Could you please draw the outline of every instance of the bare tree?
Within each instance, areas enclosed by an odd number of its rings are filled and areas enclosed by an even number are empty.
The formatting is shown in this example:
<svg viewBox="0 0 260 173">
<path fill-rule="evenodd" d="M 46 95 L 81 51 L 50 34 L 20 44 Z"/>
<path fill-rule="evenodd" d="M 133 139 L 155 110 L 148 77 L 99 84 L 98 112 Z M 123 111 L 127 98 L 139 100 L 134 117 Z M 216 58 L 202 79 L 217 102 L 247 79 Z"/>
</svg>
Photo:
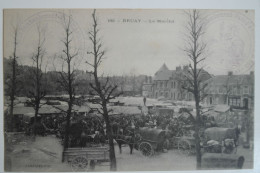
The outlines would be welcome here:
<svg viewBox="0 0 260 173">
<path fill-rule="evenodd" d="M 7 89 L 7 94 L 10 98 L 10 111 L 9 109 L 10 117 L 11 117 L 10 120 L 11 120 L 9 125 L 10 131 L 12 131 L 14 130 L 15 120 L 13 113 L 14 106 L 14 102 L 17 90 L 17 64 L 17 57 L 18 59 L 17 52 L 17 47 L 18 41 L 17 43 L 18 32 L 18 28 L 17 26 L 14 30 L 14 47 L 12 55 L 10 56 L 11 64 L 11 69 L 12 73 L 10 75 L 6 76 L 5 82 L 8 88 Z"/>
<path fill-rule="evenodd" d="M 62 65 L 62 70 L 63 71 L 59 72 L 60 76 L 60 80 L 58 81 L 61 86 L 65 92 L 69 95 L 69 97 L 67 101 L 68 107 L 66 114 L 66 124 L 64 142 L 64 150 L 69 147 L 69 132 L 71 120 L 72 112 L 73 105 L 75 101 L 75 94 L 76 96 L 75 89 L 76 86 L 75 81 L 75 75 L 76 77 L 75 71 L 73 68 L 73 59 L 79 54 L 72 51 L 72 27 L 71 29 L 72 22 L 72 16 L 68 16 L 67 18 L 64 13 L 63 18 L 63 27 L 65 32 L 64 33 L 64 40 L 62 40 L 62 41 L 64 45 L 63 54 L 61 57 L 62 61 L 66 64 L 66 73 Z M 64 161 L 64 159 L 62 156 L 62 161 Z"/>
<path fill-rule="evenodd" d="M 43 104 L 42 105 L 41 101 L 46 95 L 46 91 L 44 85 L 43 74 L 42 69 L 44 57 L 46 53 L 45 48 L 44 50 L 45 38 L 45 32 L 44 28 L 39 25 L 41 24 L 37 25 L 38 42 L 34 52 L 31 58 L 33 62 L 33 67 L 35 68 L 31 68 L 30 77 L 32 79 L 31 88 L 33 90 L 28 90 L 28 96 L 29 100 L 28 104 L 30 104 L 34 109 L 35 110 L 34 117 L 33 130 L 35 136 L 37 132 L 36 126 L 38 113 L 40 108 Z"/>
<path fill-rule="evenodd" d="M 99 96 L 101 101 L 99 103 L 102 107 L 102 111 L 98 112 L 103 115 L 106 125 L 106 129 L 109 142 L 110 162 L 110 170 L 112 171 L 116 171 L 117 167 L 113 140 L 113 134 L 110 122 L 109 115 L 110 110 L 108 110 L 107 105 L 109 101 L 110 100 L 120 95 L 122 93 L 117 93 L 115 94 L 116 91 L 118 86 L 111 83 L 109 77 L 107 77 L 105 81 L 102 82 L 98 76 L 99 67 L 104 58 L 105 52 L 103 49 L 103 46 L 101 41 L 98 36 L 99 31 L 98 26 L 98 20 L 96 15 L 96 11 L 94 10 L 92 14 L 92 16 L 93 22 L 91 31 L 89 31 L 89 38 L 93 47 L 93 49 L 87 53 L 93 57 L 93 62 L 87 61 L 85 62 L 93 68 L 94 82 L 89 84 L 90 85 L 94 92 L 93 94 L 95 94 Z"/>
<path fill-rule="evenodd" d="M 224 94 L 224 104 L 227 104 L 228 103 L 228 99 L 230 95 L 231 91 L 230 82 L 230 77 L 228 74 L 226 81 L 223 85 L 224 91 L 223 90 Z"/>
<path fill-rule="evenodd" d="M 201 101 L 203 101 L 206 96 L 205 91 L 204 93 L 207 83 L 203 82 L 201 76 L 204 68 L 199 68 L 199 64 L 204 61 L 206 57 L 204 56 L 206 45 L 202 42 L 203 28 L 203 20 L 199 11 L 197 10 L 193 10 L 186 13 L 188 18 L 188 21 L 186 27 L 188 33 L 187 38 L 186 46 L 184 50 L 188 57 L 191 63 L 189 66 L 189 70 L 185 73 L 185 77 L 188 84 L 181 86 L 189 92 L 193 93 L 195 101 L 196 113 L 195 122 L 194 120 L 195 131 L 196 151 L 197 169 L 201 169 L 201 152 L 200 141 L 201 143 L 199 132 L 200 134 L 201 120 L 201 109 L 200 105 Z"/>
<path fill-rule="evenodd" d="M 187 81 L 186 81 L 184 76 L 183 78 L 183 74 L 179 74 L 179 76 L 177 76 L 177 77 L 178 87 L 177 85 L 179 92 L 180 96 L 180 98 L 178 94 L 177 96 L 178 100 L 182 101 L 183 99 L 184 101 L 184 94 L 187 93 L 188 94 L 186 90 L 186 89 L 183 88 L 183 86 L 187 85 Z"/>
</svg>

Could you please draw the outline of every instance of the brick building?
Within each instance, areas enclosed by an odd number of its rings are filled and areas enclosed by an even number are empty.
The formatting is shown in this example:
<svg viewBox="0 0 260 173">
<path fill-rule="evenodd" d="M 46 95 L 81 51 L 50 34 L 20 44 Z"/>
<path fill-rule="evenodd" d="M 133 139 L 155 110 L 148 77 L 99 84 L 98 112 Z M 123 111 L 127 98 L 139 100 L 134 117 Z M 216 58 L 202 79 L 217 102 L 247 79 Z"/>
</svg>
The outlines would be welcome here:
<svg viewBox="0 0 260 173">
<path fill-rule="evenodd" d="M 184 67 L 179 66 L 174 70 L 169 70 L 165 63 L 163 64 L 160 69 L 156 72 L 153 78 L 153 80 L 143 84 L 143 96 L 153 97 L 154 98 L 158 98 L 162 97 L 171 100 L 185 100 L 189 101 L 193 100 L 193 94 L 189 92 L 182 88 L 182 83 L 184 79 L 185 78 L 181 77 L 188 73 L 190 67 L 186 66 L 182 66 Z M 209 73 L 202 69 L 200 77 L 203 81 L 208 80 L 211 76 Z M 148 95 L 146 94 L 149 93 Z"/>
<path fill-rule="evenodd" d="M 248 109 L 253 108 L 254 100 L 254 72 L 250 72 L 250 74 L 246 74 L 236 75 L 229 71 L 227 75 L 218 75 L 213 77 L 207 81 L 209 85 L 208 86 L 208 95 L 206 100 L 207 104 L 226 104 L 236 108 Z"/>
</svg>

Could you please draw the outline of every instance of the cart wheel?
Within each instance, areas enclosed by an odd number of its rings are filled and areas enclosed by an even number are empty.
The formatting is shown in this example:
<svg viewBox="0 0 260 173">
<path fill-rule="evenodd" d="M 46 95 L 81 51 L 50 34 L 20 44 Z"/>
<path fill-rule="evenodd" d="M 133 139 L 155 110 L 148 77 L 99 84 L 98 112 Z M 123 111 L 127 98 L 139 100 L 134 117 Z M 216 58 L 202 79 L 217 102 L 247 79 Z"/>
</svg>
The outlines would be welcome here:
<svg viewBox="0 0 260 173">
<path fill-rule="evenodd" d="M 190 154 L 191 152 L 191 146 L 189 142 L 185 140 L 182 140 L 178 142 L 178 149 L 181 153 L 186 154 Z"/>
<path fill-rule="evenodd" d="M 73 171 L 78 171 L 83 172 L 81 171 L 86 171 L 86 170 L 88 166 L 88 162 L 87 158 L 80 156 L 79 157 L 75 157 L 72 161 L 71 163 L 71 167 Z"/>
<path fill-rule="evenodd" d="M 143 155 L 148 157 L 153 155 L 154 153 L 154 151 L 151 144 L 147 142 L 142 142 L 139 146 L 139 150 L 141 151 Z"/>
</svg>

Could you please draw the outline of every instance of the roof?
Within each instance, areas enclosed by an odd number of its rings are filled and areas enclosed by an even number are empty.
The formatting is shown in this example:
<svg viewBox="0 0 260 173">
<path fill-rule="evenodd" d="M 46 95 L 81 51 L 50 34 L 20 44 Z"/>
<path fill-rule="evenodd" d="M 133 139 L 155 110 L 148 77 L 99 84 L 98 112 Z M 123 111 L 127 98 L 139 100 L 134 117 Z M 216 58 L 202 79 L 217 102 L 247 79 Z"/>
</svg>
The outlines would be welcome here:
<svg viewBox="0 0 260 173">
<path fill-rule="evenodd" d="M 147 140 L 160 143 L 163 142 L 163 141 L 165 137 L 165 131 L 161 129 L 152 128 L 146 127 L 142 127 L 144 128 L 140 128 L 139 131 L 140 134 L 144 140 Z"/>
<path fill-rule="evenodd" d="M 134 91 L 133 85 L 131 85 L 125 84 L 123 87 L 123 91 L 125 92 L 130 91 Z"/>
<path fill-rule="evenodd" d="M 39 114 L 50 114 L 61 113 L 65 111 L 67 111 L 68 106 L 66 105 L 57 105 L 53 106 L 47 105 L 43 105 L 39 110 Z M 19 115 L 24 114 L 22 115 L 34 113 L 35 111 L 33 107 L 17 106 L 15 107 L 14 108 L 14 115 Z M 78 106 L 74 105 L 73 107 L 73 111 L 80 112 L 89 112 L 90 108 L 87 106 Z"/>
<path fill-rule="evenodd" d="M 123 105 L 139 106 L 140 106 L 144 105 L 143 98 L 144 97 L 118 97 L 118 101 L 120 101 L 120 102 L 125 104 Z M 153 105 L 157 103 L 159 103 L 161 102 L 155 99 L 147 98 L 146 99 L 146 105 Z"/>
<path fill-rule="evenodd" d="M 221 141 L 224 139 L 231 138 L 232 140 L 235 136 L 234 135 L 234 129 L 229 128 L 217 127 L 212 127 L 205 130 L 205 136 L 207 136 L 210 140 L 214 140 Z"/>
<path fill-rule="evenodd" d="M 174 72 L 176 71 L 174 70 L 165 70 L 163 71 L 158 71 L 156 72 L 153 80 L 169 80 L 170 78 L 171 77 L 172 77 Z"/>
<path fill-rule="evenodd" d="M 164 63 L 159 70 L 160 71 L 162 71 L 169 70 L 165 63 Z"/>
<path fill-rule="evenodd" d="M 136 106 L 112 106 L 108 108 L 114 111 L 112 112 L 115 114 L 121 114 L 132 115 L 141 114 L 141 110 Z"/>
<path fill-rule="evenodd" d="M 103 107 L 99 104 L 87 103 L 86 106 L 91 109 L 101 109 Z"/>
<path fill-rule="evenodd" d="M 168 68 L 165 64 L 166 63 L 164 63 L 157 72 L 156 72 L 153 80 L 169 80 L 169 79 L 172 75 L 173 72 L 170 70 Z"/>
<path fill-rule="evenodd" d="M 230 107 L 229 105 L 217 105 L 214 107 L 214 111 L 218 112 L 222 112 L 223 113 L 229 111 Z"/>
<path fill-rule="evenodd" d="M 184 73 L 188 74 L 188 70 L 190 69 L 186 68 L 181 69 L 181 68 L 178 70 L 169 70 L 167 66 L 164 63 L 159 70 L 155 73 L 153 80 L 169 80 L 171 77 L 176 78 L 182 78 Z M 203 81 L 207 80 L 212 77 L 211 76 L 208 72 L 203 69 L 199 69 L 197 70 L 201 70 L 200 73 L 199 78 Z"/>
<path fill-rule="evenodd" d="M 35 111 L 34 110 L 32 107 L 28 107 L 20 106 L 18 107 L 14 107 L 13 113 L 14 115 L 18 115 L 23 114 L 24 115 L 25 114 L 29 114 Z"/>
<path fill-rule="evenodd" d="M 196 112 L 195 111 L 190 111 L 188 114 L 187 112 L 183 112 L 177 115 L 178 117 L 183 117 L 187 119 L 187 118 L 190 118 L 190 117 L 192 115 L 193 117 L 196 117 Z M 189 113 L 190 113 L 190 114 Z"/>
<path fill-rule="evenodd" d="M 209 82 L 213 85 L 222 85 L 224 84 L 233 85 L 231 84 L 235 85 L 239 84 L 241 85 L 246 84 L 244 85 L 253 84 L 254 82 L 254 77 L 255 76 L 247 74 L 249 75 L 219 75 L 215 76 L 208 80 L 208 82 Z"/>
</svg>

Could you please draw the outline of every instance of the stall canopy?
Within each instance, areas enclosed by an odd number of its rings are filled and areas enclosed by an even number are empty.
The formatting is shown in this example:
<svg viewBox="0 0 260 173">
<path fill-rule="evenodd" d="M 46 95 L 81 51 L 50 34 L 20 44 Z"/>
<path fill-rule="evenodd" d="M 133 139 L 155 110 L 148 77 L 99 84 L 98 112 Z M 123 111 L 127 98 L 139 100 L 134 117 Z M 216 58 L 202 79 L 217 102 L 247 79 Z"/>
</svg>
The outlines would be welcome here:
<svg viewBox="0 0 260 173">
<path fill-rule="evenodd" d="M 165 138 L 166 132 L 164 130 L 160 129 L 145 127 L 144 128 L 140 128 L 139 131 L 139 132 L 143 139 L 148 140 L 154 142 L 162 142 Z"/>
<path fill-rule="evenodd" d="M 217 112 L 224 113 L 230 110 L 230 106 L 228 105 L 217 105 L 214 107 L 214 111 Z"/>
<path fill-rule="evenodd" d="M 220 142 L 224 140 L 225 139 L 229 138 L 230 139 L 234 139 L 235 137 L 235 130 L 231 128 L 214 127 L 210 128 L 209 128 L 205 130 L 205 137 L 206 135 L 207 139 L 212 140 L 220 141 Z"/>
<path fill-rule="evenodd" d="M 141 109 L 140 109 L 136 106 L 112 106 L 108 108 L 113 111 L 110 113 L 114 114 L 118 114 L 129 115 L 141 115 Z"/>
<path fill-rule="evenodd" d="M 55 105 L 51 106 L 49 105 L 43 105 L 39 110 L 39 114 L 41 115 L 56 114 L 65 113 L 67 111 L 68 107 L 67 105 Z M 15 107 L 14 108 L 14 115 L 26 115 L 32 113 L 36 112 L 35 111 L 33 107 L 17 106 Z M 78 106 L 74 105 L 72 109 L 73 112 L 77 112 L 88 113 L 90 110 L 91 109 L 87 106 Z"/>
</svg>

